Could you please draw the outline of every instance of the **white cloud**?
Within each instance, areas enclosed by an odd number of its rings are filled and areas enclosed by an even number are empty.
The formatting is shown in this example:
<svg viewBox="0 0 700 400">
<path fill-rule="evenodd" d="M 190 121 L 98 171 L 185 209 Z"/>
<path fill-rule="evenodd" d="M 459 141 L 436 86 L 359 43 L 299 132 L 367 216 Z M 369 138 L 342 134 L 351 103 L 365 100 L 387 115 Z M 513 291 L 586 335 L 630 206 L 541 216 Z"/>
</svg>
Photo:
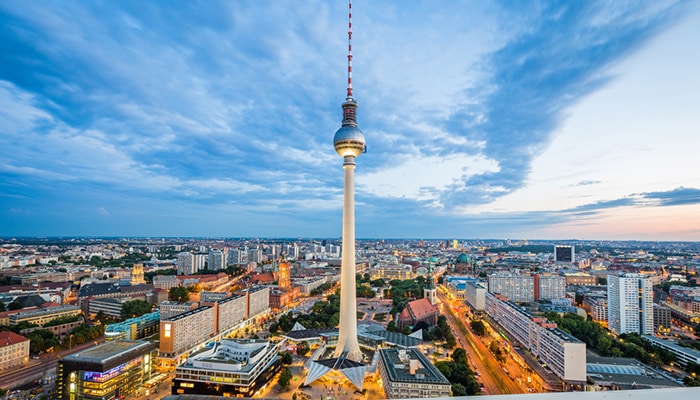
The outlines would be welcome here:
<svg viewBox="0 0 700 400">
<path fill-rule="evenodd" d="M 498 165 L 494 160 L 488 159 L 481 155 L 474 156 L 453 154 L 445 157 L 433 156 L 400 157 L 396 164 L 372 172 L 359 174 L 356 178 L 358 189 L 377 196 L 392 198 L 403 198 L 417 200 L 437 200 L 441 192 L 449 189 L 451 185 L 462 182 L 469 177 L 487 172 L 498 172 Z M 358 164 L 362 162 L 358 157 Z"/>
</svg>

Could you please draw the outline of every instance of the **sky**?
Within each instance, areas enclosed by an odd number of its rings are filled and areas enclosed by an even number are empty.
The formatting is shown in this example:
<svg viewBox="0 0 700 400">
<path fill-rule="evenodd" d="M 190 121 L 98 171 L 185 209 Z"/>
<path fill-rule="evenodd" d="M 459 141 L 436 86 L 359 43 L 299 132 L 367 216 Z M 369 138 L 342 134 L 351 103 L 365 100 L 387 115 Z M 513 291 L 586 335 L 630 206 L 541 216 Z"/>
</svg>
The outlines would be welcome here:
<svg viewBox="0 0 700 400">
<path fill-rule="evenodd" d="M 356 234 L 357 238 L 464 238 L 700 241 L 700 4 L 690 1 L 423 1 L 355 0 L 353 7 L 353 84 L 359 123 L 369 150 L 358 157 L 355 174 Z M 0 2 L 0 236 L 130 236 L 297 237 L 340 238 L 342 225 L 343 160 L 332 148 L 333 135 L 340 125 L 347 84 L 347 3 L 343 1 L 57 1 Z"/>
</svg>

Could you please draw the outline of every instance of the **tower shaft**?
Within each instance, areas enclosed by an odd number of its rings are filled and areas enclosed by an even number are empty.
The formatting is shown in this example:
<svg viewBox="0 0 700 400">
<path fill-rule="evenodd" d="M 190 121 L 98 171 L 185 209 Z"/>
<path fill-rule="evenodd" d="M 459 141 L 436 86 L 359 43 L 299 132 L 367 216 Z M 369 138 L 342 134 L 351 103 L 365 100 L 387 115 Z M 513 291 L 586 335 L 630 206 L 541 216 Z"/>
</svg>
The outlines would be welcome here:
<svg viewBox="0 0 700 400">
<path fill-rule="evenodd" d="M 358 362 L 362 361 L 362 354 L 360 350 L 357 335 L 356 288 L 355 233 L 354 202 L 354 180 L 355 156 L 344 156 L 345 161 L 343 165 L 344 173 L 344 196 L 342 242 L 340 320 L 338 341 L 334 356 L 339 358 L 345 351 L 347 358 Z"/>
</svg>

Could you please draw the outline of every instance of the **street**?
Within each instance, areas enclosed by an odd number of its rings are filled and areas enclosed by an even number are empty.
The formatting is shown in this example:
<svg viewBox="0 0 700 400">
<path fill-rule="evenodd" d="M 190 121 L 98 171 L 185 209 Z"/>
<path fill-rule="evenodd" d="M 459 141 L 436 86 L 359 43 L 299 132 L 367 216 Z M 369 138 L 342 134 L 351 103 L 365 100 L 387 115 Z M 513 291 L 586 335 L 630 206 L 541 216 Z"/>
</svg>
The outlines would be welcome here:
<svg viewBox="0 0 700 400">
<path fill-rule="evenodd" d="M 478 379 L 484 386 L 484 394 L 516 394 L 525 392 L 502 368 L 500 364 L 495 357 L 468 327 L 465 317 L 455 315 L 452 304 L 442 292 L 438 290 L 438 297 L 441 301 L 440 306 L 442 315 L 446 316 L 448 324 L 452 327 L 453 334 L 457 340 L 458 345 L 465 349 L 475 369 L 481 375 Z"/>
</svg>

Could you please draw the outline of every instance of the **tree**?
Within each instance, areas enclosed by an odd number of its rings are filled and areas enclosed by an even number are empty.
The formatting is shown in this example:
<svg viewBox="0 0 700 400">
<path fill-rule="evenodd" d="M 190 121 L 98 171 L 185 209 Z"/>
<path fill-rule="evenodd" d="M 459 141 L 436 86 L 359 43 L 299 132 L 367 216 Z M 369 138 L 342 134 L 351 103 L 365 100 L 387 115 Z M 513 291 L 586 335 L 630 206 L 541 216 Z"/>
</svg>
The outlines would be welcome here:
<svg viewBox="0 0 700 400">
<path fill-rule="evenodd" d="M 5 309 L 5 304 L 4 302 L 0 300 L 0 312 L 5 311 L 6 307 Z"/>
<path fill-rule="evenodd" d="M 284 367 L 280 375 L 278 382 L 280 386 L 284 389 L 288 388 L 290 384 L 292 377 L 291 371 L 288 367 Z"/>
<path fill-rule="evenodd" d="M 152 308 L 151 304 L 148 303 L 142 300 L 134 300 L 123 303 L 121 307 L 121 317 L 123 320 L 131 318 L 138 317 L 147 313 L 151 312 Z"/>
<path fill-rule="evenodd" d="M 480 320 L 473 320 L 470 324 L 470 326 L 474 333 L 479 336 L 484 336 L 486 332 L 484 323 Z"/>
<path fill-rule="evenodd" d="M 296 350 L 297 355 L 303 356 L 307 354 L 309 351 L 310 350 L 309 345 L 306 341 L 302 341 L 297 345 Z"/>
<path fill-rule="evenodd" d="M 19 303 L 15 301 L 12 301 L 7 307 L 8 310 L 18 310 L 23 308 L 23 306 Z"/>
<path fill-rule="evenodd" d="M 292 364 L 293 360 L 292 353 L 287 351 L 288 352 L 283 352 L 281 356 L 281 360 L 282 364 L 287 365 Z"/>
<path fill-rule="evenodd" d="M 170 301 L 181 302 L 188 302 L 190 298 L 189 291 L 186 287 L 178 286 L 179 287 L 174 287 L 169 290 L 168 297 Z"/>
<path fill-rule="evenodd" d="M 455 383 L 451 385 L 452 391 L 452 396 L 456 397 L 461 396 L 466 396 L 467 394 L 466 388 L 460 383 Z"/>
<path fill-rule="evenodd" d="M 466 351 L 462 348 L 458 348 L 453 351 L 451 357 L 455 363 L 468 364 L 468 360 Z"/>
<path fill-rule="evenodd" d="M 357 297 L 368 298 L 374 298 L 376 294 L 369 286 L 362 284 L 357 287 L 356 291 L 356 295 Z"/>
</svg>

